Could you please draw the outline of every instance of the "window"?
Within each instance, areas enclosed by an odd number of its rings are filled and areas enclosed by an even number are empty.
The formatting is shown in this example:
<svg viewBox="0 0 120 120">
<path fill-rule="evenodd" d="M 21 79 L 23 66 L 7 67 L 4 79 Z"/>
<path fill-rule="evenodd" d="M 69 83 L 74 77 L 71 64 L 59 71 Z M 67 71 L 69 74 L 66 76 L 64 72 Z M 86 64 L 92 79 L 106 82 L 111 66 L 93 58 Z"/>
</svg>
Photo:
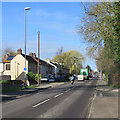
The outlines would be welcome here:
<svg viewBox="0 0 120 120">
<path fill-rule="evenodd" d="M 86 75 L 86 72 L 83 72 L 83 75 Z"/>
<path fill-rule="evenodd" d="M 6 64 L 6 70 L 10 70 L 10 64 Z"/>
</svg>

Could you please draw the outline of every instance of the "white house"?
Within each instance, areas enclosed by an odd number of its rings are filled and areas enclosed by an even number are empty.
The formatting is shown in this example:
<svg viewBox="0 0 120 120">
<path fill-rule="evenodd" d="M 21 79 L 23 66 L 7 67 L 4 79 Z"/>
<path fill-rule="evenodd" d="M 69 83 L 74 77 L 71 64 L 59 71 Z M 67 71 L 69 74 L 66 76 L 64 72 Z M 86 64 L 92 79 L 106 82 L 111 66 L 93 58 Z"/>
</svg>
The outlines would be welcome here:
<svg viewBox="0 0 120 120">
<path fill-rule="evenodd" d="M 7 54 L 4 59 L 3 62 L 3 71 L 2 75 L 12 76 L 11 75 L 11 60 L 16 56 L 11 56 Z"/>
<path fill-rule="evenodd" d="M 11 79 L 14 80 L 16 79 L 17 81 L 17 79 L 22 80 L 24 79 L 24 74 L 25 60 L 25 56 L 23 53 L 22 55 L 22 50 L 20 49 L 17 50 L 17 54 L 11 61 Z M 27 69 L 26 73 L 31 72 L 35 74 L 37 74 L 38 68 L 38 58 L 37 58 L 35 53 L 29 53 L 29 55 L 26 55 L 26 67 Z M 39 65 L 40 63 L 39 68 L 40 73 L 44 79 L 47 75 L 48 74 L 52 74 L 54 73 L 53 70 L 54 67 L 46 62 L 40 59 L 39 60 Z"/>
<path fill-rule="evenodd" d="M 50 64 L 50 65 L 54 67 L 54 71 L 53 72 L 55 75 L 56 78 L 59 73 L 59 69 L 55 64 L 50 62 L 50 60 L 46 59 L 45 61 Z"/>
<path fill-rule="evenodd" d="M 0 75 L 2 75 L 4 68 L 3 67 L 3 63 L 0 63 Z"/>
</svg>

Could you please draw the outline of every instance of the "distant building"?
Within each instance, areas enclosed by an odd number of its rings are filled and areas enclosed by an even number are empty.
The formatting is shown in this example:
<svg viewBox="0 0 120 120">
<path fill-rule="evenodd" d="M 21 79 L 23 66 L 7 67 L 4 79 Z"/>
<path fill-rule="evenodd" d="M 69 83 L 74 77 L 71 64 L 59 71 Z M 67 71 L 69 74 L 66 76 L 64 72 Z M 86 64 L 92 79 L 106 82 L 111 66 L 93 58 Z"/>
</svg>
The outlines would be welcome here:
<svg viewBox="0 0 120 120">
<path fill-rule="evenodd" d="M 59 71 L 59 69 L 57 64 L 51 62 L 50 59 L 45 59 L 46 62 L 50 64 L 50 65 L 54 67 L 54 72 L 53 73 L 55 78 L 58 77 Z"/>
<path fill-rule="evenodd" d="M 65 66 L 54 61 L 49 59 L 50 58 L 48 58 L 44 60 L 50 63 L 54 66 L 55 70 L 55 77 L 61 76 L 60 75 L 60 70 L 62 75 L 62 76 L 70 74 L 69 73 L 69 68 L 65 67 Z M 62 68 L 62 72 L 61 69 L 60 68 Z"/>
</svg>

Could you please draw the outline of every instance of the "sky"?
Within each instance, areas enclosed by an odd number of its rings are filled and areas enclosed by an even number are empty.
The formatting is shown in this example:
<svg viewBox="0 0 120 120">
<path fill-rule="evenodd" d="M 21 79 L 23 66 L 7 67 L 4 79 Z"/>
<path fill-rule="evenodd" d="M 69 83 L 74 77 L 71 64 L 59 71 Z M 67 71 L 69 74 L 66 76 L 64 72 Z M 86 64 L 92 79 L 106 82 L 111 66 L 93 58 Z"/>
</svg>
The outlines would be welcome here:
<svg viewBox="0 0 120 120">
<path fill-rule="evenodd" d="M 3 51 L 6 48 L 12 48 L 16 52 L 18 48 L 21 48 L 23 53 L 24 53 L 25 39 L 25 12 L 24 8 L 26 7 L 30 7 L 31 9 L 26 11 L 26 27 L 27 55 L 31 52 L 35 52 L 37 55 L 37 49 L 38 31 L 40 31 L 40 58 L 43 59 L 49 58 L 51 59 L 56 55 L 56 51 L 62 47 L 63 47 L 63 52 L 66 52 L 72 50 L 76 50 L 80 52 L 81 54 L 86 56 L 87 58 L 85 63 L 84 66 L 89 65 L 90 65 L 93 70 L 95 70 L 96 69 L 95 60 L 88 58 L 86 54 L 86 48 L 88 45 L 84 39 L 81 35 L 77 33 L 77 29 L 78 25 L 82 24 L 81 19 L 82 21 L 82 18 L 85 14 L 84 8 L 80 2 L 3 2 L 2 5 L 2 47 Z"/>
</svg>

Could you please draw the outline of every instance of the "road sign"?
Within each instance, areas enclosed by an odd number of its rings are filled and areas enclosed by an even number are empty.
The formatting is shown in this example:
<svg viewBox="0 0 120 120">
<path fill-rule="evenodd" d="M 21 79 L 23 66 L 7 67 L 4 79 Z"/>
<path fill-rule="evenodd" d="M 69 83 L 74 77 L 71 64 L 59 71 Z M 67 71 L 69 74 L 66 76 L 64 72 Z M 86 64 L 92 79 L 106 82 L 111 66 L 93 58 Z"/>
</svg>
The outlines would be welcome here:
<svg viewBox="0 0 120 120">
<path fill-rule="evenodd" d="M 27 68 L 24 68 L 25 73 L 27 70 Z"/>
</svg>

